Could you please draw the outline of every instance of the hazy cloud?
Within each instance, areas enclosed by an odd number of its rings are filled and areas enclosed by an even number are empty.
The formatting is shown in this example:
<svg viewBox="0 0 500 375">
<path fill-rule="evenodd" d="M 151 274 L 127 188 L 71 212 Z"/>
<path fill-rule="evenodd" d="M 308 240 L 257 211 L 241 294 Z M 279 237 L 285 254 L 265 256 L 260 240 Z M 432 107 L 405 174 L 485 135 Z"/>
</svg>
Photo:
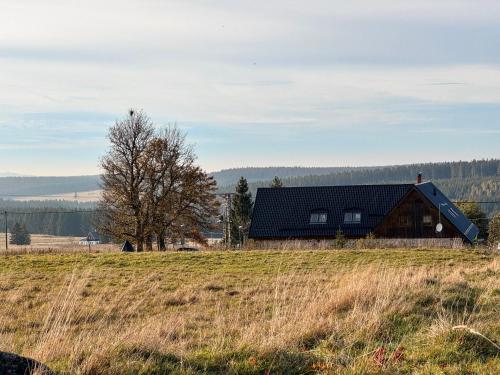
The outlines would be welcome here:
<svg viewBox="0 0 500 375">
<path fill-rule="evenodd" d="M 375 134 L 384 134 L 384 145 L 396 150 L 409 134 L 449 134 L 457 145 L 475 157 L 497 156 L 499 112 L 488 107 L 500 102 L 500 2 L 492 0 L 381 1 L 277 1 L 131 0 L 125 1 L 20 0 L 3 4 L 0 16 L 0 150 L 15 149 L 16 144 L 35 155 L 49 148 L 50 165 L 57 170 L 62 155 L 57 140 L 78 150 L 88 147 L 84 158 L 81 151 L 70 157 L 95 161 L 104 150 L 106 129 L 131 106 L 143 108 L 160 124 L 178 122 L 197 143 L 201 162 L 210 170 L 230 165 L 311 163 L 320 151 L 322 165 L 337 164 L 339 154 L 350 164 L 371 162 L 374 154 L 384 157 Z M 345 144 L 372 133 L 363 143 L 363 152 L 346 148 L 336 142 L 341 135 Z M 275 143 L 261 150 L 269 157 L 258 161 L 250 151 L 256 145 L 266 147 L 265 137 Z M 427 155 L 440 155 L 432 142 L 426 142 Z M 479 138 L 472 147 L 467 144 L 471 132 Z M 248 146 L 235 145 L 242 134 L 246 136 Z M 31 174 L 37 173 L 20 162 L 20 168 Z M 15 163 L 13 152 L 0 154 Z M 421 155 L 408 155 L 408 161 L 422 159 Z M 96 169 L 96 163 L 90 161 L 85 170 Z M 22 131 L 32 140 L 23 144 Z M 225 145 L 224 150 L 210 145 Z M 292 152 L 299 147 L 305 152 Z M 328 147 L 328 140 L 337 147 Z M 277 148 L 276 139 L 283 141 Z"/>
</svg>

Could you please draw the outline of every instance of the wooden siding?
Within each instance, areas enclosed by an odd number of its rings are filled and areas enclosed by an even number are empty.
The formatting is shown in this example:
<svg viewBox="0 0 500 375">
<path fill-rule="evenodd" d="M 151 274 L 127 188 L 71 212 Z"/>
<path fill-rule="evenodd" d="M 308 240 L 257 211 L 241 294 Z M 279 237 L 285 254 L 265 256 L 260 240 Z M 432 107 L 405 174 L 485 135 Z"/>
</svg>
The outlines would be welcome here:
<svg viewBox="0 0 500 375">
<path fill-rule="evenodd" d="M 415 190 L 413 190 L 404 198 L 402 202 L 391 211 L 375 232 L 376 237 L 381 238 L 450 238 L 463 237 L 441 214 L 441 222 L 443 225 L 443 232 L 437 235 L 435 231 L 436 225 L 439 221 L 439 212 L 422 194 Z M 424 219 L 431 219 L 427 221 Z"/>
</svg>

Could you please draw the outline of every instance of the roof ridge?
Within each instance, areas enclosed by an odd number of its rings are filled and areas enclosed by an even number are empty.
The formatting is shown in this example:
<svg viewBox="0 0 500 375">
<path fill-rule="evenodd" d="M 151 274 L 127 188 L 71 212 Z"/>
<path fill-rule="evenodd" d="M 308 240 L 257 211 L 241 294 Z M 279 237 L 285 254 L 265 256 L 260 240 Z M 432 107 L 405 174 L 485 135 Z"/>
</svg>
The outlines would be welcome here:
<svg viewBox="0 0 500 375">
<path fill-rule="evenodd" d="M 294 186 L 272 187 L 258 187 L 258 189 L 289 189 L 310 188 L 322 188 L 343 187 L 347 187 L 370 186 L 414 186 L 418 184 L 412 183 L 392 183 L 390 184 L 362 184 L 340 185 L 322 185 L 300 186 Z M 428 183 L 431 181 L 427 181 L 423 183 Z"/>
</svg>

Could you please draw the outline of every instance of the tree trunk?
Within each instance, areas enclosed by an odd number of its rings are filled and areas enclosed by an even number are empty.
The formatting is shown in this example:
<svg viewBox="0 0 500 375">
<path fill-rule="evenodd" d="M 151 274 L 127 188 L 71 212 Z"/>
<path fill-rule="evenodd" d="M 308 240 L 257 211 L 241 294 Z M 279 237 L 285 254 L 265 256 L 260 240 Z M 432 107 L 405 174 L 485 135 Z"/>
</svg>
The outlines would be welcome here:
<svg viewBox="0 0 500 375">
<path fill-rule="evenodd" d="M 152 252 L 153 250 L 153 241 L 151 236 L 149 235 L 148 235 L 145 242 L 146 242 L 146 251 L 148 251 Z"/>
<path fill-rule="evenodd" d="M 158 243 L 159 251 L 165 251 L 166 249 L 165 237 L 165 233 L 163 231 L 158 234 L 157 239 Z"/>
<path fill-rule="evenodd" d="M 135 233 L 135 238 L 137 242 L 137 252 L 142 252 L 143 250 L 144 236 L 142 228 L 142 224 L 139 219 L 137 221 Z"/>
<path fill-rule="evenodd" d="M 137 240 L 137 252 L 142 252 L 143 250 L 143 241 L 141 240 Z"/>
</svg>

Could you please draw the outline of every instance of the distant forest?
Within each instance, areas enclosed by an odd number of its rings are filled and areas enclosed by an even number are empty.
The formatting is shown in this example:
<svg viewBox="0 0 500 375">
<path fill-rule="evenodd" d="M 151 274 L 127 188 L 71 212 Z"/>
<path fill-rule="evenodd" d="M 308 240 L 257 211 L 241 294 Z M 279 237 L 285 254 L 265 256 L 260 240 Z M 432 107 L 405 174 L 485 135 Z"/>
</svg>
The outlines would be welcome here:
<svg viewBox="0 0 500 375">
<path fill-rule="evenodd" d="M 60 194 L 98 190 L 100 189 L 100 177 L 97 175 L 89 176 L 54 177 L 4 177 L 0 178 L 0 197 L 15 196 L 15 195 L 34 196 Z"/>
<path fill-rule="evenodd" d="M 267 186 L 267 182 L 278 176 L 284 181 L 286 186 L 349 184 L 396 183 L 414 181 L 417 173 L 421 171 L 426 179 L 439 180 L 458 178 L 500 177 L 500 160 L 496 159 L 465 162 L 449 162 L 375 167 L 328 167 L 324 168 L 302 167 L 234 168 L 211 173 L 218 183 L 220 191 L 232 190 L 239 178 L 243 175 L 254 187 L 261 186 Z M 100 190 L 100 175 L 91 175 L 89 176 L 55 177 L 0 177 L 0 197 L 6 197 L 19 195 L 32 196 L 63 194 L 96 190 Z"/>
<path fill-rule="evenodd" d="M 340 170 L 330 173 L 294 175 L 287 177 L 277 174 L 273 174 L 273 172 L 281 172 L 283 168 L 263 168 L 268 178 L 264 178 L 257 181 L 248 179 L 245 174 L 240 174 L 250 182 L 256 182 L 256 186 L 267 186 L 264 182 L 270 180 L 275 176 L 280 177 L 286 186 L 301 186 L 367 184 L 411 182 L 416 180 L 416 177 L 419 172 L 423 173 L 424 179 L 433 180 L 487 177 L 496 177 L 500 176 L 500 159 L 491 159 L 489 160 L 476 160 L 469 162 L 454 162 L 432 163 L 390 166 L 366 168 L 358 168 Z M 239 176 L 234 178 L 232 185 L 237 182 Z M 226 186 L 218 181 L 221 188 Z M 233 171 L 247 172 L 244 169 Z"/>
<path fill-rule="evenodd" d="M 86 236 L 93 228 L 93 222 L 96 214 L 93 212 L 85 212 L 96 208 L 96 203 L 84 203 L 60 201 L 32 201 L 22 202 L 0 199 L 0 211 L 9 211 L 7 223 L 9 230 L 13 227 L 16 222 L 24 224 L 30 233 L 45 234 L 60 236 Z M 2 215 L 0 232 L 3 232 L 5 227 L 4 215 Z"/>
<path fill-rule="evenodd" d="M 261 168 L 257 167 L 250 167 L 246 168 L 239 168 L 227 169 L 220 171 L 211 173 L 210 175 L 215 178 L 219 186 L 223 186 L 234 185 L 242 175 L 246 178 L 248 182 L 254 182 L 272 180 L 276 175 L 280 178 L 298 177 L 303 176 L 332 174 L 354 170 L 361 170 L 373 168 L 374 167 L 265 167 Z"/>
<path fill-rule="evenodd" d="M 233 191 L 235 182 L 242 176 L 248 179 L 253 197 L 258 187 L 267 187 L 274 176 L 280 177 L 285 186 L 311 186 L 365 184 L 400 183 L 414 182 L 418 173 L 422 171 L 424 180 L 432 180 L 451 200 L 490 201 L 500 201 L 500 159 L 465 162 L 431 163 L 396 166 L 361 168 L 290 168 L 282 167 L 233 169 L 214 173 L 220 187 L 219 192 Z M 9 229 L 16 221 L 25 225 L 31 233 L 36 233 L 66 236 L 85 236 L 93 227 L 94 213 L 89 212 L 69 213 L 67 211 L 95 209 L 96 204 L 61 201 L 36 201 L 22 202 L 14 201 L 10 199 L 0 200 L 0 211 L 19 212 L 15 214 L 9 214 Z M 0 178 L 0 197 L 14 195 L 46 195 L 88 191 L 99 189 L 99 176 L 79 176 L 77 177 L 10 177 Z M 480 204 L 489 217 L 500 210 L 500 204 Z M 2 216 L 0 219 L 1 231 L 5 224 Z M 65 213 L 52 213 L 55 211 L 65 211 Z M 31 212 L 26 214 L 20 212 Z"/>
<path fill-rule="evenodd" d="M 317 186 L 340 185 L 399 183 L 410 183 L 415 181 L 418 173 L 422 172 L 424 180 L 432 180 L 451 200 L 496 201 L 500 201 L 500 160 L 496 159 L 476 160 L 469 162 L 457 162 L 431 163 L 348 170 L 339 172 L 319 175 L 311 175 L 281 178 L 285 187 L 304 186 Z M 495 212 L 500 211 L 500 204 L 481 204 L 482 209 L 491 216 Z M 252 182 L 248 185 L 254 196 L 258 187 L 269 187 L 269 180 Z M 219 188 L 221 192 L 234 191 L 233 185 Z"/>
</svg>

